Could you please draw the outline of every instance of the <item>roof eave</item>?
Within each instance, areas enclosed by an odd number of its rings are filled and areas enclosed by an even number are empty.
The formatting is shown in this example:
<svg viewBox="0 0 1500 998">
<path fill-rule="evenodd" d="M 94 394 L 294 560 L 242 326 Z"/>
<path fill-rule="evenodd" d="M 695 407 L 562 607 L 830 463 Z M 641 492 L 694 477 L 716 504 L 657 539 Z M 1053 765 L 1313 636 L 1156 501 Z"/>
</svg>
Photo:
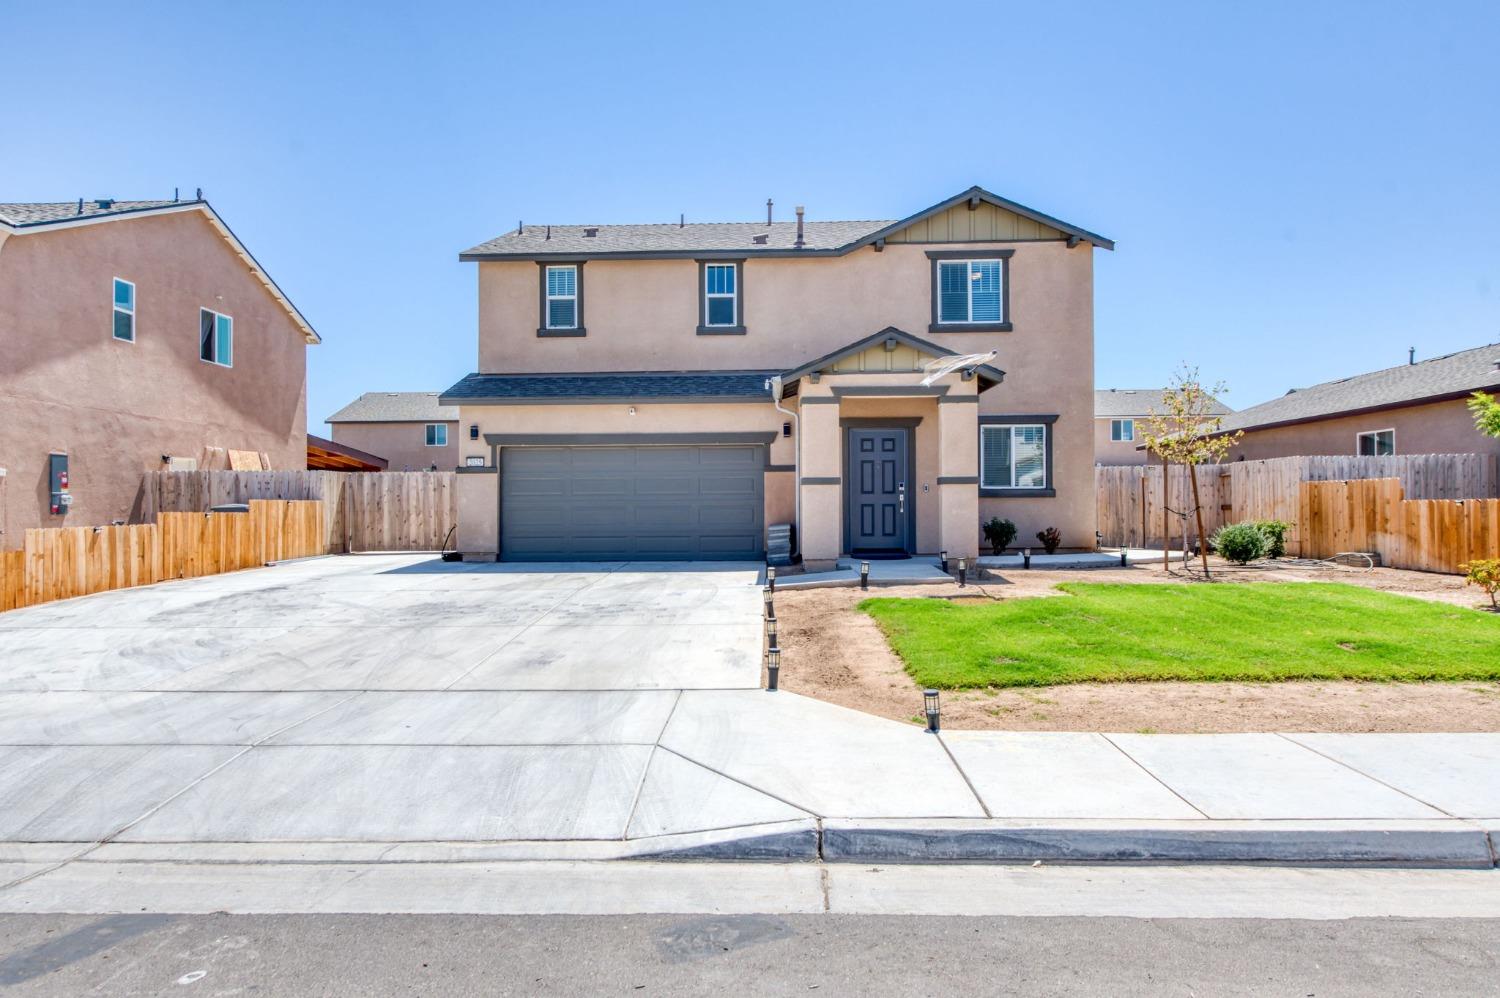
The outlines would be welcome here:
<svg viewBox="0 0 1500 998">
<path fill-rule="evenodd" d="M 1222 429 L 1209 436 L 1219 436 L 1236 432 L 1251 432 L 1361 415 L 1467 398 L 1476 392 L 1500 392 L 1500 380 L 1492 384 L 1398 401 L 1377 404 L 1319 414 Z"/>
</svg>

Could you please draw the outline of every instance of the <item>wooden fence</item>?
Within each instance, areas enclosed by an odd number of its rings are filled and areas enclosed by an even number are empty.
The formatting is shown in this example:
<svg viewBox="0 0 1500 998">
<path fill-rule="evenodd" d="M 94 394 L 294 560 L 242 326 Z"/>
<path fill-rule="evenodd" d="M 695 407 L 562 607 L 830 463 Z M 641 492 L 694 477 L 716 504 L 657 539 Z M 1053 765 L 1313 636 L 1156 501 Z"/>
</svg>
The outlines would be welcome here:
<svg viewBox="0 0 1500 998">
<path fill-rule="evenodd" d="M 98 527 L 39 528 L 26 530 L 23 549 L 0 553 L 0 611 L 109 590 L 239 570 L 276 561 L 327 554 L 323 505 L 314 501 L 253 500 L 248 513 L 162 512 L 152 524 Z"/>
<path fill-rule="evenodd" d="M 1383 566 L 1449 573 L 1459 573 L 1461 564 L 1476 559 L 1500 558 L 1500 499 L 1407 499 L 1400 479 L 1391 478 L 1333 482 L 1304 482 L 1299 485 L 1299 521 L 1302 525 L 1302 556 L 1324 558 L 1351 551 L 1379 553 Z"/>
<path fill-rule="evenodd" d="M 372 551 L 419 551 L 440 550 L 457 520 L 455 477 L 454 472 L 377 472 L 287 471 L 275 472 L 196 471 L 147 473 L 143 483 L 143 505 L 148 520 L 163 511 L 204 511 L 215 505 L 262 499 L 319 501 L 324 510 L 324 542 L 329 553 Z"/>
<path fill-rule="evenodd" d="M 1294 524 L 1287 536 L 1287 551 L 1295 555 L 1301 551 L 1300 485 L 1306 481 L 1397 478 L 1412 499 L 1460 499 L 1500 497 L 1500 471 L 1495 458 L 1484 454 L 1372 457 L 1310 456 L 1199 466 L 1198 477 L 1205 532 L 1211 536 L 1223 523 L 1276 519 Z M 1096 496 L 1101 542 L 1108 546 L 1160 547 L 1162 543 L 1162 470 L 1160 466 L 1096 467 Z M 1186 468 L 1174 465 L 1170 470 L 1167 504 L 1172 510 L 1191 511 L 1193 506 Z M 1172 546 L 1181 546 L 1182 520 L 1172 515 L 1168 519 Z M 1190 516 L 1187 522 L 1188 537 L 1197 538 L 1196 523 Z"/>
</svg>

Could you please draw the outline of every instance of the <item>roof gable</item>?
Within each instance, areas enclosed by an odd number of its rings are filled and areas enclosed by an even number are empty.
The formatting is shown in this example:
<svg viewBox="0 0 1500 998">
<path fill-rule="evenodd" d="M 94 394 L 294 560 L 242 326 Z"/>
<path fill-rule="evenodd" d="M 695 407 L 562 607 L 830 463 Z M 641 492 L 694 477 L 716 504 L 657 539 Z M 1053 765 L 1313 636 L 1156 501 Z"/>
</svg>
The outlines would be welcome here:
<svg viewBox="0 0 1500 998">
<path fill-rule="evenodd" d="M 895 327 L 886 328 L 782 374 L 781 380 L 785 385 L 812 374 L 833 373 L 883 373 L 907 370 L 914 374 L 921 371 L 921 357 L 935 359 L 959 355 L 954 350 L 919 338 Z M 989 365 L 978 365 L 976 369 L 987 387 L 1003 382 L 1004 372 Z"/>
<path fill-rule="evenodd" d="M 329 423 L 378 422 L 430 422 L 455 421 L 460 417 L 457 407 L 441 404 L 438 392 L 366 392 L 325 420 Z"/>
<path fill-rule="evenodd" d="M 1164 397 L 1166 389 L 1097 389 L 1095 393 L 1095 417 L 1122 417 L 1145 416 L 1153 412 L 1161 414 L 1165 411 Z M 1212 415 L 1224 415 L 1234 411 L 1217 398 L 1211 398 L 1208 413 Z"/>
</svg>

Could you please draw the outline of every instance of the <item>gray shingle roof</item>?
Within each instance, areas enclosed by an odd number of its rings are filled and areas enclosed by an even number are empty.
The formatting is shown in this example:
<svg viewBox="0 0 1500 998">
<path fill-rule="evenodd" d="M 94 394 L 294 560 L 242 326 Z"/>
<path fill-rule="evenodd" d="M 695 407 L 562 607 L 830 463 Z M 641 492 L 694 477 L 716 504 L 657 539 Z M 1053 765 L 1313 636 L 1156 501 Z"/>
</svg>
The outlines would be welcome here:
<svg viewBox="0 0 1500 998">
<path fill-rule="evenodd" d="M 438 392 L 367 392 L 326 419 L 328 423 L 351 422 L 424 422 L 455 421 L 460 417 L 456 406 L 440 404 Z"/>
<path fill-rule="evenodd" d="M 1500 344 L 1489 345 L 1290 391 L 1284 396 L 1240 411 L 1225 419 L 1223 425 L 1225 430 L 1244 429 L 1294 421 L 1303 421 L 1347 412 L 1381 408 L 1443 397 L 1458 397 L 1476 390 L 1490 390 L 1500 386 Z"/>
<path fill-rule="evenodd" d="M 588 226 L 578 225 L 528 225 L 464 251 L 465 256 L 472 254 L 590 254 L 632 252 L 752 252 L 795 249 L 796 223 L 783 221 L 770 224 L 749 222 L 634 224 Z M 894 223 L 887 220 L 867 221 L 807 221 L 804 226 L 805 250 L 834 250 Z M 760 236 L 766 237 L 764 244 L 754 242 Z M 584 234 L 593 230 L 594 236 Z"/>
<path fill-rule="evenodd" d="M 1119 417 L 1144 416 L 1151 412 L 1162 413 L 1166 410 L 1163 401 L 1164 389 L 1101 389 L 1095 391 L 1095 407 L 1096 417 Z M 1227 414 L 1234 410 L 1215 398 L 1210 409 L 1210 414 Z"/>
<path fill-rule="evenodd" d="M 1113 241 L 975 186 L 903 219 L 846 221 L 806 220 L 804 230 L 804 247 L 796 248 L 796 221 L 696 223 L 682 225 L 671 223 L 612 225 L 526 225 L 461 252 L 460 259 L 536 259 L 551 256 L 600 256 L 617 255 L 652 256 L 701 253 L 737 253 L 778 255 L 843 253 L 961 203 L 987 202 L 1106 249 L 1114 249 Z"/>
<path fill-rule="evenodd" d="M 766 380 L 778 371 L 679 371 L 564 374 L 470 374 L 442 394 L 443 402 L 454 403 L 496 400 L 547 402 L 551 401 L 576 402 L 611 400 L 625 401 L 655 399 L 667 400 L 757 398 L 770 400 Z"/>
<path fill-rule="evenodd" d="M 77 201 L 54 203 L 0 203 L 0 219 L 15 226 L 23 226 L 65 221 L 77 218 L 104 216 L 197 203 L 193 201 L 154 200 L 150 201 L 110 201 L 106 199 L 84 199 L 81 212 Z M 108 201 L 108 207 L 101 207 L 101 200 Z"/>
</svg>

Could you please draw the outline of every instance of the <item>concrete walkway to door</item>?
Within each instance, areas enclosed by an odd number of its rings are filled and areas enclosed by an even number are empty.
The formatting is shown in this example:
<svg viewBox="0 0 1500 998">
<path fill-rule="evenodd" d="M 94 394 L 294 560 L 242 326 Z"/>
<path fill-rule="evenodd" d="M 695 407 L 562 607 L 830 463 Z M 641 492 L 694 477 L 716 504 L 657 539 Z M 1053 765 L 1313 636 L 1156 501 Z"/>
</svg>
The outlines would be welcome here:
<svg viewBox="0 0 1500 998">
<path fill-rule="evenodd" d="M 0 885 L 45 882 L 79 863 L 347 861 L 684 856 L 874 860 L 1085 858 L 1492 864 L 1489 833 L 1500 826 L 1500 735 L 1133 735 L 952 732 L 941 735 L 793 695 L 760 690 L 760 568 L 743 564 L 478 565 L 396 555 L 326 558 L 37 606 L 0 616 Z"/>
</svg>

